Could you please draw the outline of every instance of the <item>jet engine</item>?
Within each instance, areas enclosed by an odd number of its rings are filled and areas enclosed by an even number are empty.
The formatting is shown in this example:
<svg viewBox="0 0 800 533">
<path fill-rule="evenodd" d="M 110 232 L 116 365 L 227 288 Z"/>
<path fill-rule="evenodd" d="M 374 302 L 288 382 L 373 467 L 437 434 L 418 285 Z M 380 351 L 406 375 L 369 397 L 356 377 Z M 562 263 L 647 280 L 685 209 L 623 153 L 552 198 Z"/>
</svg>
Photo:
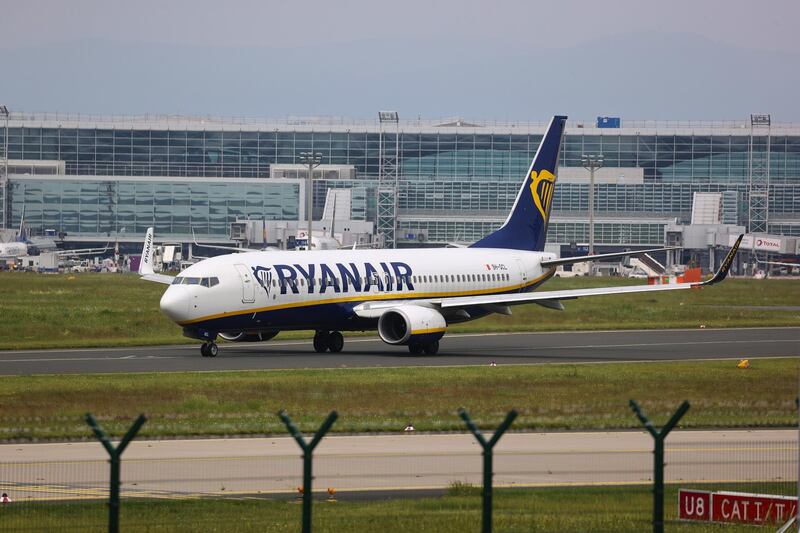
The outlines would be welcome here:
<svg viewBox="0 0 800 533">
<path fill-rule="evenodd" d="M 241 331 L 236 333 L 219 333 L 220 337 L 227 341 L 236 342 L 257 342 L 269 340 L 277 335 L 280 331 Z"/>
<path fill-rule="evenodd" d="M 444 335 L 446 328 L 446 322 L 443 316 L 437 310 L 417 305 L 404 305 L 389 309 L 382 313 L 378 321 L 378 331 L 381 338 L 384 342 L 394 345 L 426 345 L 436 342 Z"/>
</svg>

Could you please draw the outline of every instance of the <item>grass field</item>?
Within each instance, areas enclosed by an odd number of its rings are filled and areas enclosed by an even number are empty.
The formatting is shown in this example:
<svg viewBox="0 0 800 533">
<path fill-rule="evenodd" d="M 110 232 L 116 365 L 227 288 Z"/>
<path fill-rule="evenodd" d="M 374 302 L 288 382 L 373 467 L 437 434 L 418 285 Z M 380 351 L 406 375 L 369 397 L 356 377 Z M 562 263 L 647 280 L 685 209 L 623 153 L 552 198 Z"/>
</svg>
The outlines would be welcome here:
<svg viewBox="0 0 800 533">
<path fill-rule="evenodd" d="M 171 344 L 188 342 L 181 336 L 180 329 L 159 312 L 158 303 L 165 286 L 142 281 L 135 275 L 106 274 L 45 275 L 0 272 L 0 349 Z M 730 306 L 766 306 L 797 305 L 800 300 L 800 280 L 728 280 L 721 284 L 701 291 L 684 291 L 654 295 L 630 295 L 585 298 L 566 302 L 567 311 L 559 312 L 533 305 L 515 306 L 513 317 L 495 315 L 449 329 L 457 332 L 502 331 L 614 329 L 688 327 L 783 326 L 800 325 L 800 311 L 770 310 Z M 642 284 L 641 280 L 606 278 L 551 279 L 542 290 L 553 290 L 611 285 Z M 283 333 L 278 337 L 309 336 L 308 332 Z"/>
<path fill-rule="evenodd" d="M 493 511 L 494 532 L 526 532 L 583 531 L 624 533 L 651 530 L 652 497 L 648 486 L 634 487 L 609 487 L 501 490 L 495 493 Z M 347 501 L 347 495 L 340 495 L 340 501 L 333 503 L 317 502 L 314 507 L 314 532 L 405 532 L 462 533 L 481 530 L 481 500 L 478 488 L 468 490 L 459 490 L 442 497 L 369 501 Z M 266 500 L 203 499 L 190 501 L 122 500 L 120 529 L 132 531 L 222 532 L 237 531 L 279 532 L 300 530 L 301 507 L 293 502 Z M 0 511 L 0 525 L 6 531 L 104 531 L 106 522 L 106 506 L 101 501 L 63 504 L 13 504 Z M 677 520 L 677 487 L 668 486 L 665 495 L 666 530 L 672 532 L 728 532 L 753 531 L 753 526 L 744 526 L 684 523 Z M 773 488 L 763 487 L 763 493 Z"/>
<path fill-rule="evenodd" d="M 769 427 L 797 425 L 795 405 L 800 359 L 756 359 L 749 370 L 738 369 L 734 361 L 542 365 L 485 367 L 293 370 L 207 373 L 172 373 L 54 376 L 8 376 L 0 378 L 0 440 L 65 439 L 90 438 L 91 434 L 81 417 L 87 410 L 93 413 L 112 434 L 120 435 L 140 412 L 150 417 L 141 434 L 145 436 L 284 434 L 285 429 L 275 413 L 285 408 L 304 432 L 315 430 L 331 410 L 336 409 L 340 415 L 333 432 L 399 432 L 410 420 L 419 431 L 465 430 L 455 411 L 463 405 L 483 427 L 495 427 L 512 407 L 521 413 L 512 429 L 612 429 L 641 427 L 626 405 L 629 398 L 637 399 L 656 423 L 663 423 L 684 399 L 692 401 L 692 408 L 680 424 L 684 427 Z"/>
</svg>

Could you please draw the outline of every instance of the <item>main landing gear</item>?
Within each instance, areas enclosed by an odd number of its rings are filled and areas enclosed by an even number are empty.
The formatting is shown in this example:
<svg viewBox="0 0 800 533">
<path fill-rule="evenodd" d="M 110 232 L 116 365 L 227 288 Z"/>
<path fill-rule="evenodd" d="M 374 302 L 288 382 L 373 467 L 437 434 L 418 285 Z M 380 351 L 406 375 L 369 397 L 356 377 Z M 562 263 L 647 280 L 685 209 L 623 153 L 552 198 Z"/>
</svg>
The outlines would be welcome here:
<svg viewBox="0 0 800 533">
<path fill-rule="evenodd" d="M 410 343 L 408 346 L 409 352 L 413 355 L 421 355 L 423 352 L 427 355 L 437 355 L 439 348 L 439 340 L 429 343 L 425 344 L 419 343 Z"/>
<path fill-rule="evenodd" d="M 313 340 L 313 345 L 316 352 L 323 353 L 329 350 L 331 353 L 338 353 L 342 351 L 344 342 L 342 334 L 337 331 L 329 332 L 321 331 L 317 331 Z"/>
<path fill-rule="evenodd" d="M 217 344 L 213 342 L 207 342 L 201 345 L 201 355 L 204 357 L 212 357 L 212 358 L 217 356 L 219 350 Z"/>
</svg>

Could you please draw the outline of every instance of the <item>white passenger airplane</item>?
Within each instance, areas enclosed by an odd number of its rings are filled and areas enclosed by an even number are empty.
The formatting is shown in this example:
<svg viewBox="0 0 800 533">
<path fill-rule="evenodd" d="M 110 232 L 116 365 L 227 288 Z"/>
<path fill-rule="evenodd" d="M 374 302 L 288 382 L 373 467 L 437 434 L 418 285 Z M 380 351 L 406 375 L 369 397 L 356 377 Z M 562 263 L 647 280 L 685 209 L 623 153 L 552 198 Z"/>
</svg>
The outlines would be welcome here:
<svg viewBox="0 0 800 533">
<path fill-rule="evenodd" d="M 0 260 L 18 259 L 18 258 L 29 254 L 29 247 L 25 233 L 24 220 L 24 211 L 20 221 L 20 227 L 19 231 L 12 241 L 5 243 L 0 243 Z"/>
<path fill-rule="evenodd" d="M 716 283 L 725 279 L 742 237 L 736 242 L 714 276 L 705 282 L 531 292 L 553 275 L 558 265 L 643 254 L 663 250 L 657 249 L 557 259 L 554 254 L 543 252 L 559 154 L 566 116 L 553 117 L 503 227 L 466 248 L 301 251 L 277 251 L 228 254 L 199 261 L 174 278 L 153 272 L 152 263 L 154 240 L 152 228 L 147 231 L 139 273 L 147 280 L 170 284 L 159 303 L 162 311 L 181 327 L 185 336 L 203 341 L 200 353 L 209 358 L 217 355 L 216 337 L 239 342 L 267 340 L 283 330 L 316 330 L 313 345 L 316 352 L 340 352 L 344 346 L 341 331 L 376 330 L 382 340 L 391 345 L 406 345 L 412 354 L 436 354 L 447 326 L 496 313 L 511 314 L 510 306 L 533 302 L 549 308 L 564 309 L 560 301 L 588 296 L 689 289 Z"/>
<path fill-rule="evenodd" d="M 36 242 L 32 242 L 28 239 L 25 227 L 24 218 L 24 207 L 20 222 L 20 227 L 14 241 L 4 243 L 0 243 L 0 261 L 11 261 L 16 262 L 26 256 L 35 256 L 44 251 L 55 254 L 58 258 L 88 255 L 99 255 L 105 253 L 109 248 L 108 242 L 104 248 L 92 248 L 54 251 L 55 246 L 55 242 L 47 240 Z"/>
</svg>

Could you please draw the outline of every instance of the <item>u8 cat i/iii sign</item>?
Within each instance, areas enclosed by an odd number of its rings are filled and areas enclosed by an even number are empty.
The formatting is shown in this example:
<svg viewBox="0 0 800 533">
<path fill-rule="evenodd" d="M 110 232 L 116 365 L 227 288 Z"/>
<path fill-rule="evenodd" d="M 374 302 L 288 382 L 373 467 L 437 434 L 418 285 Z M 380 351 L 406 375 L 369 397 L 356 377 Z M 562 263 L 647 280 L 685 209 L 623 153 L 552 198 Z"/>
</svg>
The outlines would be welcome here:
<svg viewBox="0 0 800 533">
<path fill-rule="evenodd" d="M 679 516 L 680 520 L 761 525 L 779 525 L 786 522 L 797 513 L 797 498 L 759 494 L 731 492 L 714 492 L 679 489 Z"/>
</svg>

